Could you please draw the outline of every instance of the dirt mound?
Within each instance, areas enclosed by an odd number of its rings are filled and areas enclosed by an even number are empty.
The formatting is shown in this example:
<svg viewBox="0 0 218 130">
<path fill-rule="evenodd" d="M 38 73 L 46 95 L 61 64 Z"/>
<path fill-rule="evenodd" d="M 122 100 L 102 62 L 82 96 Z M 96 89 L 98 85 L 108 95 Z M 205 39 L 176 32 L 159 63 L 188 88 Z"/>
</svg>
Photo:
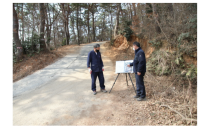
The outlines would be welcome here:
<svg viewBox="0 0 218 130">
<path fill-rule="evenodd" d="M 126 37 L 123 36 L 123 35 L 119 35 L 115 37 L 115 40 L 113 46 L 114 44 L 114 48 L 115 47 L 119 50 L 124 50 L 128 48 L 129 46 L 128 42 L 127 41 Z"/>
</svg>

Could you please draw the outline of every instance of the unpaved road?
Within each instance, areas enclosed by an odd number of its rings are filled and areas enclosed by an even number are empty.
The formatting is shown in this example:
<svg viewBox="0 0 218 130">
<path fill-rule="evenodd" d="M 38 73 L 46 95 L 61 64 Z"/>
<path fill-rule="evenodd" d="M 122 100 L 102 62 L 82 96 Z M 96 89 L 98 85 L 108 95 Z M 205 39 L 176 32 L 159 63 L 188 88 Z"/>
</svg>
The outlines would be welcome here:
<svg viewBox="0 0 218 130">
<path fill-rule="evenodd" d="M 115 113 L 120 113 L 116 103 L 112 101 L 114 97 L 113 93 L 103 93 L 99 91 L 100 89 L 98 81 L 96 82 L 97 88 L 97 95 L 93 95 L 91 89 L 91 77 L 86 67 L 86 63 L 88 52 L 92 50 L 95 43 L 91 43 L 72 49 L 80 49 L 80 54 L 70 54 L 61 59 L 54 63 L 18 81 L 13 84 L 13 125 L 17 126 L 18 125 L 116 125 L 116 120 L 108 122 L 111 118 L 116 117 L 113 115 L 121 116 Z M 114 66 L 110 59 L 102 55 L 105 70 L 104 75 L 106 83 L 105 84 L 107 90 L 109 90 L 113 83 L 116 76 L 114 72 Z M 104 52 L 105 48 L 101 45 L 101 51 Z M 117 90 L 115 88 L 112 92 Z"/>
</svg>

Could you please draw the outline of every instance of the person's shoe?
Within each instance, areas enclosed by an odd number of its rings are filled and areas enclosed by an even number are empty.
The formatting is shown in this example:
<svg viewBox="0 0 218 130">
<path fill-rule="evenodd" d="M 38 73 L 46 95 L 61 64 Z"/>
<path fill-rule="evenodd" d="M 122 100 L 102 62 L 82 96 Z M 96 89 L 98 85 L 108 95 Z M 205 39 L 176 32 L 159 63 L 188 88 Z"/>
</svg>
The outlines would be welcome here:
<svg viewBox="0 0 218 130">
<path fill-rule="evenodd" d="M 101 89 L 101 93 L 102 92 L 106 93 L 107 91 L 105 89 Z"/>
<path fill-rule="evenodd" d="M 96 95 L 98 93 L 95 91 L 93 91 L 93 94 Z"/>
<path fill-rule="evenodd" d="M 139 98 L 140 96 L 139 95 L 135 95 L 134 98 Z"/>
<path fill-rule="evenodd" d="M 141 101 L 146 100 L 146 98 L 142 98 L 140 97 L 136 99 L 138 100 L 136 101 Z"/>
</svg>

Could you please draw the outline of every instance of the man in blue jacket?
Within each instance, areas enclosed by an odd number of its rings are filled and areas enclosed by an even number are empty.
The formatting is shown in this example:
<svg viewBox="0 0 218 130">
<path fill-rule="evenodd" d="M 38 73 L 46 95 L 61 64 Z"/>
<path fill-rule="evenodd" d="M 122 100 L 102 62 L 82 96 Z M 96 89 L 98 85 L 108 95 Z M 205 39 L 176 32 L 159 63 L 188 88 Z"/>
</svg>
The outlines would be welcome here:
<svg viewBox="0 0 218 130">
<path fill-rule="evenodd" d="M 136 93 L 137 93 L 134 97 L 135 99 L 136 97 L 138 101 L 140 101 L 145 100 L 146 96 L 146 94 L 143 78 L 145 74 L 146 70 L 146 60 L 144 51 L 142 50 L 139 43 L 138 42 L 134 42 L 133 45 L 133 49 L 135 52 L 135 57 L 133 63 L 131 63 L 128 65 L 127 65 L 128 67 L 133 66 L 133 70 L 135 74 L 136 82 L 136 88 L 137 86 Z"/>
<path fill-rule="evenodd" d="M 96 78 L 98 77 L 100 84 L 101 91 L 105 93 L 108 92 L 105 89 L 104 81 L 104 77 L 103 73 L 104 69 L 103 66 L 104 68 L 103 62 L 101 57 L 101 53 L 99 52 L 100 48 L 100 46 L 101 45 L 97 44 L 95 45 L 94 46 L 94 50 L 90 51 L 88 55 L 87 62 L 87 66 L 89 69 L 90 75 L 91 73 L 92 83 L 91 90 L 92 90 L 94 95 L 96 95 L 97 94 L 96 89 Z M 90 66 L 91 63 L 91 68 Z"/>
</svg>

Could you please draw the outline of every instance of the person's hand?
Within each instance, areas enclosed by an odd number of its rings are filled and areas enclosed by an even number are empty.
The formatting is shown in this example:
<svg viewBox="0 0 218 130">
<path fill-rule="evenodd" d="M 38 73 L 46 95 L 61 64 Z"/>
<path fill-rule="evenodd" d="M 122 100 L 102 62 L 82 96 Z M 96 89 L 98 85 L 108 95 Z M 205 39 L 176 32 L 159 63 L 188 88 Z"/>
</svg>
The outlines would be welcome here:
<svg viewBox="0 0 218 130">
<path fill-rule="evenodd" d="M 138 73 L 136 74 L 140 76 L 142 74 L 140 72 L 136 72 Z"/>
<path fill-rule="evenodd" d="M 102 71 L 104 71 L 104 68 L 102 68 Z"/>
<path fill-rule="evenodd" d="M 126 65 L 129 67 L 130 67 L 130 64 Z"/>
<path fill-rule="evenodd" d="M 89 71 L 91 75 L 92 71 L 89 66 Z"/>
</svg>

